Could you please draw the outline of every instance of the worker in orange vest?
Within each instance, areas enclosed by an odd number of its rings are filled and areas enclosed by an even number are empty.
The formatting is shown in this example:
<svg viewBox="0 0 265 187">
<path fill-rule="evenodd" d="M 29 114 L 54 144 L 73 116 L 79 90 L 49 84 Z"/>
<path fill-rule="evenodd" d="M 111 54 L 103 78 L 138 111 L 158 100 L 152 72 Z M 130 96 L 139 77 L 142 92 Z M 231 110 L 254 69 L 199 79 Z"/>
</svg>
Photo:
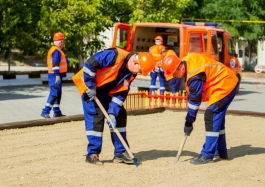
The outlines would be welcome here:
<svg viewBox="0 0 265 187">
<path fill-rule="evenodd" d="M 50 89 L 50 91 L 45 107 L 42 109 L 41 116 L 45 118 L 50 118 L 50 112 L 53 107 L 54 117 L 59 117 L 64 116 L 66 115 L 63 115 L 60 109 L 60 104 L 62 93 L 62 78 L 66 76 L 68 64 L 70 63 L 70 59 L 65 57 L 66 56 L 62 50 L 64 43 L 65 38 L 63 33 L 59 32 L 56 32 L 53 36 L 53 45 L 49 50 L 47 56 L 48 78 L 48 82 Z"/>
<path fill-rule="evenodd" d="M 180 78 L 185 77 L 186 89 L 188 93 L 188 106 L 185 125 L 184 126 L 184 133 L 189 136 L 193 129 L 193 123 L 195 122 L 197 113 L 201 102 L 208 102 L 204 116 L 206 133 L 206 140 L 199 156 L 195 158 L 191 159 L 190 163 L 195 164 L 203 164 L 213 162 L 214 155 L 218 155 L 222 159 L 228 159 L 225 134 L 225 117 L 228 106 L 229 106 L 236 94 L 238 85 L 238 79 L 231 69 L 230 69 L 221 63 L 201 54 L 191 53 L 180 60 L 176 55 L 171 55 L 164 59 L 163 64 L 166 79 L 169 80 L 175 77 Z"/>
<path fill-rule="evenodd" d="M 150 87 L 149 89 L 150 93 L 155 91 L 156 89 L 156 82 L 157 76 L 159 77 L 160 87 L 160 94 L 163 95 L 165 90 L 165 79 L 163 70 L 161 66 L 161 62 L 163 58 L 162 51 L 165 50 L 165 46 L 163 44 L 163 39 L 161 36 L 157 36 L 155 39 L 155 45 L 149 48 L 149 52 L 154 58 L 156 62 L 156 65 L 152 72 L 150 72 L 151 82 Z"/>
<path fill-rule="evenodd" d="M 110 48 L 96 53 L 86 61 L 82 70 L 81 70 L 72 78 L 78 89 L 81 96 L 83 107 L 86 133 L 88 141 L 86 160 L 87 163 L 100 165 L 104 164 L 99 159 L 99 154 L 101 153 L 102 145 L 102 138 L 104 126 L 104 116 L 99 107 L 93 99 L 96 96 L 107 112 L 115 127 L 118 130 L 125 141 L 129 145 L 126 136 L 126 128 L 127 114 L 123 104 L 129 92 L 131 82 L 134 80 L 138 73 L 142 73 L 146 77 L 153 68 L 155 67 L 155 62 L 152 56 L 146 52 L 141 52 L 134 54 L 118 48 Z M 114 157 L 113 161 L 122 163 L 131 164 L 133 161 L 128 154 L 126 150 L 111 127 L 110 127 L 111 133 L 111 137 L 114 148 Z M 107 120 L 107 124 L 110 126 L 110 124 Z"/>
</svg>

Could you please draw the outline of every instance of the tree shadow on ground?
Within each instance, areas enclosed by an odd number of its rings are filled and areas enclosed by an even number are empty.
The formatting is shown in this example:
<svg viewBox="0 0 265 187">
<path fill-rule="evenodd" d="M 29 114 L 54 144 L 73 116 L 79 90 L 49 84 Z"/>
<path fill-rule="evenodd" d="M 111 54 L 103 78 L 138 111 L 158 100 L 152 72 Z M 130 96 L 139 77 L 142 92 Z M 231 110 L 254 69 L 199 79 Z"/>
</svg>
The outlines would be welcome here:
<svg viewBox="0 0 265 187">
<path fill-rule="evenodd" d="M 23 99 L 30 99 L 34 98 L 43 97 L 43 96 L 32 95 L 16 94 L 13 93 L 11 94 L 4 93 L 6 94 L 0 93 L 0 101 L 4 100 L 8 100 Z"/>
<path fill-rule="evenodd" d="M 251 147 L 251 145 L 239 145 L 241 146 L 233 147 L 232 147 L 228 150 L 229 160 L 232 160 L 236 158 L 241 157 L 248 155 L 252 155 L 265 154 L 265 148 L 261 147 Z"/>
<path fill-rule="evenodd" d="M 150 160 L 154 160 L 165 157 L 171 158 L 169 157 L 177 157 L 175 156 L 179 153 L 178 152 L 177 150 L 150 150 L 148 151 L 142 151 L 135 154 L 135 157 L 138 158 L 139 158 L 140 162 L 142 162 Z M 194 157 L 198 156 L 198 153 L 193 152 L 189 151 L 182 151 L 181 156 L 189 156 Z"/>
<path fill-rule="evenodd" d="M 257 93 L 261 94 L 261 92 L 257 91 L 249 91 L 240 89 L 240 91 L 238 93 L 235 97 L 236 98 L 236 96 L 252 94 Z"/>
<path fill-rule="evenodd" d="M 177 157 L 175 156 L 179 153 L 178 152 L 177 150 L 150 150 L 146 151 L 142 151 L 137 153 L 135 153 L 135 157 L 138 159 L 139 165 L 142 162 L 150 160 L 154 160 L 165 157 Z M 229 159 L 228 160 L 230 161 L 234 159 L 248 155 L 252 155 L 265 154 L 265 148 L 259 147 L 251 147 L 251 145 L 241 145 L 237 147 L 231 147 L 228 151 L 228 155 Z M 183 150 L 181 153 L 180 158 L 183 156 L 190 156 L 191 158 L 184 160 L 181 161 L 187 161 L 191 159 L 192 158 L 197 157 L 200 153 L 193 152 L 191 151 L 187 151 Z M 216 162 L 220 161 L 223 159 L 216 158 L 215 161 Z"/>
</svg>

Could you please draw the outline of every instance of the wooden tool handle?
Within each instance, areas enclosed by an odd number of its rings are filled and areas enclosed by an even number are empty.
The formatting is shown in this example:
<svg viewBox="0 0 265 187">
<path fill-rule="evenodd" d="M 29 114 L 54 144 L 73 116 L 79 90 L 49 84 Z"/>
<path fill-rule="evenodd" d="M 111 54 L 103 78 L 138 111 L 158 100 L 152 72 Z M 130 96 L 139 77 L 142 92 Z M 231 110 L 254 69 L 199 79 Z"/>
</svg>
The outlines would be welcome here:
<svg viewBox="0 0 265 187">
<path fill-rule="evenodd" d="M 176 161 L 177 163 L 179 159 L 182 151 L 185 143 L 188 136 L 185 134 L 181 144 L 179 148 L 178 153 L 176 157 Z"/>
<path fill-rule="evenodd" d="M 114 129 L 114 125 L 108 114 L 103 106 L 99 100 L 95 95 L 94 98 L 94 99 L 97 104 L 103 113 L 105 117 L 110 123 L 112 128 L 118 137 L 124 147 L 131 158 L 134 158 L 134 156 L 130 150 L 127 144 L 124 140 L 119 131 L 115 128 Z"/>
</svg>

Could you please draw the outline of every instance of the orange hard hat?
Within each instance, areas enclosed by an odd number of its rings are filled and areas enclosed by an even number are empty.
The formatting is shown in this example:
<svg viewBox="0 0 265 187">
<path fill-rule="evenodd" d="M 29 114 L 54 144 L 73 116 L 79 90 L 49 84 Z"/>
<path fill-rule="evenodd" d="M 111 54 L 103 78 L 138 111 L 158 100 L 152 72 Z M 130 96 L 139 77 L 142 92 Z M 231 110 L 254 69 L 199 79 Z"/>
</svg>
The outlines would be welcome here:
<svg viewBox="0 0 265 187">
<path fill-rule="evenodd" d="M 155 61 L 153 57 L 153 56 L 146 52 L 139 52 L 138 55 L 138 60 L 141 71 L 144 76 L 147 76 L 149 72 L 153 70 L 155 66 Z"/>
<path fill-rule="evenodd" d="M 163 44 L 163 38 L 161 36 L 157 36 L 156 35 L 155 40 L 160 40 Z"/>
<path fill-rule="evenodd" d="M 178 55 L 170 55 L 166 57 L 165 57 L 162 64 L 162 67 L 164 71 L 164 73 L 166 80 L 170 80 L 170 79 L 174 78 L 173 75 L 176 70 L 178 67 L 181 61 L 177 56 Z"/>
<path fill-rule="evenodd" d="M 56 40 L 54 41 L 59 40 L 64 40 L 65 38 L 64 39 L 64 34 L 60 32 L 56 32 L 53 36 L 53 40 Z"/>
<path fill-rule="evenodd" d="M 170 55 L 176 55 L 176 53 L 172 50 L 170 49 L 166 51 L 164 58 L 168 57 Z"/>
</svg>

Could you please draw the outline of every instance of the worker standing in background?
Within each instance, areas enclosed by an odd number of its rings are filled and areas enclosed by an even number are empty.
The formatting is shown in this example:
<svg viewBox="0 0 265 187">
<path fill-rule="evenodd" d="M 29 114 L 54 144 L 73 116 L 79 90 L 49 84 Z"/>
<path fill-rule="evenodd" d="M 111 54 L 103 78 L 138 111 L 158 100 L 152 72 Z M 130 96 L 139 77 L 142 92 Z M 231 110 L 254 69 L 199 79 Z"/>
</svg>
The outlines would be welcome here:
<svg viewBox="0 0 265 187">
<path fill-rule="evenodd" d="M 70 62 L 70 58 L 66 59 L 66 57 L 64 53 L 61 49 L 63 48 L 65 39 L 64 34 L 60 32 L 56 32 L 53 37 L 53 45 L 49 50 L 47 56 L 48 78 L 48 84 L 50 88 L 50 91 L 45 107 L 42 109 L 41 116 L 45 118 L 50 118 L 50 112 L 53 107 L 54 117 L 59 117 L 64 116 L 66 115 L 63 115 L 60 109 L 60 104 L 62 93 L 62 78 L 67 76 L 66 75 L 67 71 L 67 67 Z"/>
<path fill-rule="evenodd" d="M 86 160 L 86 162 L 93 164 L 101 165 L 103 164 L 99 159 L 99 154 L 101 153 L 102 145 L 102 138 L 104 127 L 104 117 L 103 113 L 93 98 L 96 96 L 107 112 L 114 125 L 120 133 L 129 148 L 129 146 L 126 135 L 127 113 L 123 105 L 124 102 L 129 92 L 131 82 L 134 80 L 138 73 L 142 73 L 146 77 L 153 68 L 154 68 L 155 64 L 154 58 L 147 52 L 141 52 L 134 54 L 118 48 L 111 48 L 99 52 L 90 57 L 85 63 L 83 69 L 78 72 L 72 79 L 78 88 L 81 96 L 84 112 L 85 128 L 88 141 Z M 114 157 L 113 161 L 123 163 L 129 164 L 133 163 L 133 159 L 129 155 L 114 131 L 110 127 L 111 133 L 111 138 L 114 148 Z M 109 122 L 106 123 L 111 127 Z"/>
<path fill-rule="evenodd" d="M 163 62 L 163 66 L 166 78 L 168 81 L 174 77 L 180 78 L 185 77 L 186 89 L 188 93 L 188 109 L 186 117 L 186 121 L 184 127 L 184 133 L 189 136 L 191 134 L 198 110 L 201 103 L 207 101 L 207 107 L 204 116 L 205 121 L 206 139 L 200 154 L 198 157 L 191 159 L 190 163 L 195 164 L 203 164 L 213 162 L 213 157 L 216 155 L 223 159 L 228 159 L 225 132 L 225 117 L 227 109 L 235 96 L 237 91 L 238 79 L 231 69 L 230 69 L 221 63 L 216 61 L 215 60 L 203 55 L 194 53 L 190 53 L 181 60 L 175 55 L 171 55 L 165 58 Z"/>
<path fill-rule="evenodd" d="M 161 61 L 163 58 L 162 51 L 165 50 L 165 46 L 163 44 L 163 39 L 161 36 L 157 36 L 155 39 L 155 45 L 149 48 L 149 52 L 154 58 L 156 62 L 156 65 L 152 72 L 150 72 L 151 82 L 149 90 L 151 94 L 153 92 L 156 90 L 156 82 L 157 76 L 159 77 L 160 87 L 160 94 L 163 95 L 165 90 L 165 79 L 164 72 L 161 66 Z"/>
</svg>

